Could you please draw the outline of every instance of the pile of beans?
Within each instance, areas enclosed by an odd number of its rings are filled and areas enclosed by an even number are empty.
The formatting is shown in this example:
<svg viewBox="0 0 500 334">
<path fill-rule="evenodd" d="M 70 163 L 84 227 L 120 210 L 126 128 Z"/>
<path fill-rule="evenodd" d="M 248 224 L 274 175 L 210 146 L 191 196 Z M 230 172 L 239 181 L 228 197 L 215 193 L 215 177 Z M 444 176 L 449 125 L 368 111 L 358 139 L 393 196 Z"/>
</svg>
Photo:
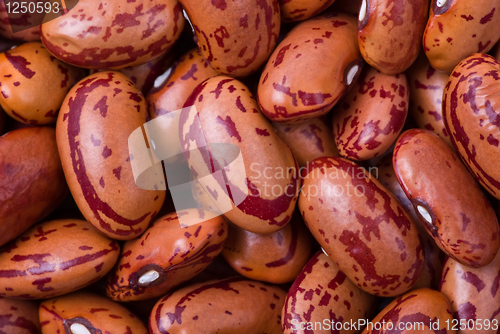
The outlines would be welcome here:
<svg viewBox="0 0 500 334">
<path fill-rule="evenodd" d="M 63 12 L 46 14 L 42 25 L 34 24 L 34 13 L 8 19 L 12 6 L 0 1 L 0 323 L 0 333 L 132 334 L 141 333 L 500 333 L 500 114 L 500 0 L 108 0 L 68 0 Z M 181 187 L 189 196 L 180 199 Z"/>
</svg>

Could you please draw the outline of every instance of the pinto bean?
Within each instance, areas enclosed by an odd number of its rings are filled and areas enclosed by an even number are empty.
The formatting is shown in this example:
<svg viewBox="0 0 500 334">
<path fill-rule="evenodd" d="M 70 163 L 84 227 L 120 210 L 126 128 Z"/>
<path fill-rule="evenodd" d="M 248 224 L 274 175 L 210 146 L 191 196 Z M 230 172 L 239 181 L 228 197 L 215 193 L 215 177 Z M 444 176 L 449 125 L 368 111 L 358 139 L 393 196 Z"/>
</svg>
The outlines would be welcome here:
<svg viewBox="0 0 500 334">
<path fill-rule="evenodd" d="M 334 3 L 335 0 L 279 0 L 282 21 L 285 22 L 303 21 L 315 16 L 321 13 Z"/>
</svg>

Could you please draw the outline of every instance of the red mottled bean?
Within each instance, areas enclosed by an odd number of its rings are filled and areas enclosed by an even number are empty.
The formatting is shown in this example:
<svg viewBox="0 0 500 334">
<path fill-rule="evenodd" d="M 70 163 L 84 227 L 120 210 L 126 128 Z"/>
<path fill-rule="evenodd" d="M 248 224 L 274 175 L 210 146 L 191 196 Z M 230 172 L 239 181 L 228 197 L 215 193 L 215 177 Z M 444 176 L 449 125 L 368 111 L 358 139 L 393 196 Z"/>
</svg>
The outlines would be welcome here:
<svg viewBox="0 0 500 334">
<path fill-rule="evenodd" d="M 333 115 L 333 130 L 337 147 L 340 155 L 352 160 L 367 160 L 381 155 L 390 148 L 403 128 L 408 113 L 409 91 L 405 74 L 388 75 L 370 67 L 365 67 L 356 83 L 345 99 L 334 108 Z"/>
<path fill-rule="evenodd" d="M 319 14 L 328 8 L 336 0 L 279 0 L 280 5 L 281 17 L 282 21 L 285 22 L 303 21 L 308 19 Z"/>
<path fill-rule="evenodd" d="M 75 291 L 99 280 L 114 266 L 119 254 L 119 247 L 116 241 L 112 241 L 99 233 L 86 221 L 71 219 L 62 219 L 42 223 L 34 226 L 12 242 L 4 246 L 0 252 L 0 297 L 27 299 L 34 299 L 49 298 Z"/>
<path fill-rule="evenodd" d="M 83 71 L 67 64 L 53 57 L 40 42 L 31 42 L 19 46 L 0 54 L 0 105 L 15 120 L 28 124 L 47 124 L 56 122 L 59 109 L 67 93 L 76 82 L 83 76 Z"/>
<path fill-rule="evenodd" d="M 423 49 L 433 68 L 443 72 L 450 73 L 457 64 L 472 53 L 487 53 L 500 38 L 500 32 L 497 28 L 500 24 L 500 0 L 462 0 L 458 1 L 448 0 L 433 0 L 431 6 L 429 17 L 423 38 Z"/>
<path fill-rule="evenodd" d="M 371 321 L 373 325 L 366 328 L 362 334 L 387 334 L 396 332 L 403 334 L 411 334 L 416 333 L 433 334 L 438 333 L 442 334 L 455 333 L 453 326 L 450 302 L 446 298 L 442 293 L 426 288 L 414 290 L 394 300 L 387 306 Z M 385 322 L 385 326 L 380 330 L 377 326 L 381 327 Z M 389 326 L 390 322 L 393 327 Z"/>
<path fill-rule="evenodd" d="M 484 266 L 492 261 L 500 246 L 500 240 L 498 220 L 491 205 L 474 178 L 463 165 L 455 152 L 442 140 L 432 132 L 421 129 L 412 129 L 403 133 L 397 141 L 393 157 L 394 171 L 405 193 L 413 205 L 420 220 L 440 248 L 447 254 L 461 263 L 473 267 L 479 267 Z"/>
<path fill-rule="evenodd" d="M 397 74 L 403 72 L 412 64 L 419 54 L 421 43 L 421 38 L 424 31 L 428 16 L 428 0 L 363 0 L 359 12 L 358 40 L 361 53 L 366 62 L 380 71 L 387 74 Z"/>
<path fill-rule="evenodd" d="M 224 246 L 222 254 L 226 261 L 239 273 L 248 278 L 277 284 L 290 282 L 294 280 L 297 276 L 310 257 L 311 251 L 312 238 L 309 232 L 303 223 L 299 213 L 296 211 L 290 223 L 280 230 L 272 233 L 263 235 L 249 232 L 233 224 L 229 224 L 229 234 L 228 239 Z"/>
<path fill-rule="evenodd" d="M 256 281 L 247 280 L 243 278 L 229 278 L 229 279 L 210 281 L 185 287 L 167 295 L 158 302 L 153 309 L 149 321 L 149 327 L 152 334 L 176 333 L 180 332 L 199 333 L 235 333 L 258 334 L 262 333 L 275 334 L 281 334 L 281 312 L 286 294 L 282 289 Z"/>
<path fill-rule="evenodd" d="M 500 63 L 490 56 L 479 54 L 474 54 L 460 62 L 451 75 L 443 93 L 443 113 L 445 126 L 450 136 L 454 147 L 471 173 L 486 190 L 496 198 L 500 200 L 500 125 L 499 121 L 500 99 L 498 94 L 500 74 Z"/>
<path fill-rule="evenodd" d="M 189 209 L 176 213 L 172 213 L 160 218 L 151 225 L 140 238 L 128 241 L 124 244 L 121 256 L 113 273 L 109 276 L 106 293 L 111 298 L 118 301 L 142 300 L 163 295 L 173 288 L 193 277 L 206 268 L 221 251 L 228 234 L 227 224 L 222 216 L 218 216 L 213 212 L 201 209 Z M 206 217 L 206 220 L 198 224 L 182 227 L 178 216 L 182 216 L 182 223 L 196 220 L 200 217 Z"/>
<path fill-rule="evenodd" d="M 42 334 L 65 333 L 87 333 L 98 334 L 102 333 L 147 334 L 149 333 L 143 322 L 123 306 L 104 297 L 83 291 L 44 301 L 40 304 L 39 311 L 39 315 L 42 328 Z"/>
<path fill-rule="evenodd" d="M 58 146 L 66 178 L 71 192 L 80 210 L 87 220 L 91 223 L 102 233 L 112 238 L 123 240 L 133 239 L 144 232 L 161 207 L 165 197 L 165 190 L 143 190 L 136 186 L 133 176 L 128 147 L 128 137 L 137 128 L 143 125 L 147 119 L 147 112 L 144 98 L 130 80 L 121 73 L 108 71 L 96 73 L 84 79 L 74 86 L 68 94 L 61 108 L 56 129 Z M 157 165 L 155 173 L 163 173 L 161 165 Z"/>
<path fill-rule="evenodd" d="M 244 77 L 258 70 L 261 65 L 266 61 L 276 45 L 280 29 L 280 13 L 278 0 L 243 0 L 237 1 L 221 0 L 202 2 L 195 0 L 180 0 L 190 19 L 197 38 L 197 43 L 204 57 L 217 72 L 234 77 Z"/>
<path fill-rule="evenodd" d="M 382 296 L 396 296 L 409 290 L 419 278 L 424 262 L 422 247 L 417 228 L 397 199 L 363 168 L 346 159 L 335 157 L 324 157 L 313 160 L 304 174 L 303 186 L 299 198 L 299 208 L 306 223 L 313 235 L 333 261 L 346 276 L 361 289 L 372 294 Z"/>
<path fill-rule="evenodd" d="M 205 155 L 194 152 L 193 148 L 202 148 L 214 143 L 224 143 L 236 145 L 240 150 L 246 175 L 242 180 L 240 169 L 225 169 L 227 181 L 214 178 L 202 184 L 210 194 L 213 201 L 222 207 L 226 201 L 231 201 L 233 209 L 224 213 L 229 220 L 240 227 L 254 233 L 271 233 L 280 229 L 291 219 L 300 187 L 300 179 L 298 175 L 298 167 L 290 150 L 278 136 L 266 118 L 262 115 L 256 102 L 246 86 L 233 78 L 218 76 L 207 80 L 198 86 L 186 102 L 185 107 L 194 106 L 194 108 L 184 108 L 180 116 L 180 131 L 181 144 L 190 168 L 197 175 L 208 175 L 226 167 Z M 233 208 L 236 199 L 241 200 L 240 204 Z M 227 193 L 228 184 L 231 190 L 230 199 Z M 218 154 L 213 149 L 211 154 Z M 227 158 L 223 156 L 218 160 Z"/>
<path fill-rule="evenodd" d="M 44 218 L 59 206 L 68 193 L 68 188 L 64 176 L 56 144 L 56 138 L 54 129 L 46 127 L 35 127 L 16 130 L 9 132 L 0 138 L 0 246 L 15 238 L 24 232 L 34 223 Z"/>
<path fill-rule="evenodd" d="M 301 23 L 291 30 L 272 54 L 261 76 L 258 88 L 258 102 L 263 112 L 271 121 L 291 123 L 299 122 L 326 114 L 349 89 L 356 79 L 362 64 L 356 38 L 356 28 L 357 24 L 354 18 L 346 14 L 327 14 Z"/>
<path fill-rule="evenodd" d="M 17 300 L 4 298 L 0 298 L 0 333 L 11 334 L 40 334 L 40 323 L 38 315 L 38 306 L 35 302 L 23 300 Z"/>
<path fill-rule="evenodd" d="M 339 155 L 331 129 L 326 125 L 324 120 L 320 118 L 312 118 L 300 123 L 294 124 L 273 123 L 273 126 L 280 137 L 290 148 L 300 167 L 305 167 L 309 161 L 322 156 L 337 156 Z"/>
<path fill-rule="evenodd" d="M 453 313 L 453 317 L 461 323 L 465 322 L 469 325 L 457 332 L 461 334 L 466 333 L 489 333 L 493 334 L 498 333 L 498 326 L 500 323 L 500 300 L 499 296 L 500 268 L 500 251 L 491 263 L 479 269 L 467 267 L 450 258 L 447 259 L 443 267 L 441 283 L 439 289 L 448 299 L 451 303 Z M 487 326 L 488 319 L 491 325 Z M 495 321 L 497 326 L 493 325 Z"/>
<path fill-rule="evenodd" d="M 66 62 L 79 67 L 98 69 L 118 69 L 142 64 L 161 55 L 170 49 L 182 32 L 185 20 L 182 14 L 181 6 L 177 0 L 149 1 L 112 1 L 106 2 L 94 0 L 79 0 L 77 5 L 69 12 L 41 25 L 40 31 L 41 39 L 46 48 L 56 57 Z"/>
<path fill-rule="evenodd" d="M 196 86 L 205 80 L 218 74 L 203 57 L 201 52 L 197 47 L 185 54 L 160 76 L 166 76 L 161 84 L 153 87 L 146 97 L 149 105 L 149 113 L 152 119 L 165 114 L 181 109 L 185 102 Z"/>
<path fill-rule="evenodd" d="M 320 251 L 312 257 L 295 280 L 287 294 L 282 313 L 283 334 L 300 333 L 330 333 L 335 331 L 337 323 L 355 323 L 360 319 L 371 319 L 371 310 L 375 297 L 363 291 L 350 281 L 342 271 L 335 265 L 331 259 Z M 358 333 L 355 329 L 340 331 L 344 333 Z M 321 329 L 313 327 L 318 321 L 323 325 Z M 325 324 L 325 319 L 330 327 L 331 332 Z"/>
<path fill-rule="evenodd" d="M 422 52 L 417 59 L 412 65 L 407 72 L 410 91 L 410 95 L 409 112 L 411 117 L 419 128 L 425 129 L 433 132 L 446 142 L 451 148 L 452 146 L 450 137 L 445 127 L 442 110 L 442 101 L 444 88 L 448 80 L 449 76 L 432 68 L 424 54 Z"/>
<path fill-rule="evenodd" d="M 419 278 L 412 289 L 425 288 L 437 289 L 441 276 L 442 264 L 445 259 L 445 255 L 436 244 L 432 237 L 429 235 L 420 221 L 411 202 L 406 195 L 400 185 L 393 168 L 392 159 L 392 155 L 388 155 L 381 161 L 377 165 L 373 172 L 381 184 L 385 187 L 395 196 L 405 209 L 418 229 L 422 242 L 425 260 L 423 269 Z"/>
</svg>

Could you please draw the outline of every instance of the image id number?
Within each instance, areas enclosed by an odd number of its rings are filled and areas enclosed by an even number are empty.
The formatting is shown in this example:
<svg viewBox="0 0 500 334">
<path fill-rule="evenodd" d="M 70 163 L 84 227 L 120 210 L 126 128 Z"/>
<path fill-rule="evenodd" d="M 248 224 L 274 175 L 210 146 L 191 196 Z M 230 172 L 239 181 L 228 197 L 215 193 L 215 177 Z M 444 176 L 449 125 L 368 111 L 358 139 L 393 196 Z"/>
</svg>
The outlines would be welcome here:
<svg viewBox="0 0 500 334">
<path fill-rule="evenodd" d="M 60 13 L 60 4 L 57 2 L 44 2 L 46 3 L 38 2 L 39 3 L 31 2 L 7 2 L 6 5 L 7 13 L 18 14 L 31 13 L 29 14 L 40 13 L 38 14 L 45 13 Z"/>
</svg>

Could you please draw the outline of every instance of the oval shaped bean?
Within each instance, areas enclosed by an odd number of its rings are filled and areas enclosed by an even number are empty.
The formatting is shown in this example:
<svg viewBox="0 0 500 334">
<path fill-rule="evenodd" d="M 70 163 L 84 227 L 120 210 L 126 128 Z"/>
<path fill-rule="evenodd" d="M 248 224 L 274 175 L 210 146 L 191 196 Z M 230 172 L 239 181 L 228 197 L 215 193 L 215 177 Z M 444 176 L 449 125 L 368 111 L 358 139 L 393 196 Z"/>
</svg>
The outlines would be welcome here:
<svg viewBox="0 0 500 334">
<path fill-rule="evenodd" d="M 329 7 L 336 0 L 279 0 L 280 5 L 281 17 L 282 21 L 285 22 L 303 21 L 315 16 L 321 13 Z"/>
<path fill-rule="evenodd" d="M 338 322 L 342 325 L 352 322 L 357 323 L 359 319 L 371 319 L 371 310 L 375 297 L 361 290 L 347 278 L 343 272 L 335 265 L 331 259 L 320 251 L 312 257 L 295 280 L 287 294 L 282 313 L 283 329 L 283 334 L 298 333 L 326 333 L 338 329 Z M 358 333 L 354 328 L 341 331 L 343 333 Z M 321 330 L 312 326 L 318 322 L 322 324 Z M 308 327 L 316 328 L 314 331 L 309 328 Z"/>
<path fill-rule="evenodd" d="M 229 233 L 228 239 L 224 246 L 222 254 L 226 261 L 239 273 L 248 278 L 278 284 L 293 281 L 297 276 L 310 257 L 311 251 L 312 238 L 309 232 L 303 223 L 299 213 L 295 213 L 290 223 L 278 231 L 265 235 L 249 232 L 233 224 L 229 224 Z"/>
<path fill-rule="evenodd" d="M 160 56 L 171 48 L 173 44 L 179 37 L 183 29 L 185 20 L 182 14 L 182 9 L 177 0 L 164 0 L 160 2 L 151 1 L 143 2 L 130 1 L 124 2 L 103 2 L 91 0 L 79 0 L 69 15 L 65 14 L 47 22 L 41 25 L 40 30 L 41 39 L 48 51 L 61 60 L 76 66 L 95 69 L 117 69 L 141 64 Z"/>
<path fill-rule="evenodd" d="M 46 127 L 35 127 L 16 130 L 9 132 L 0 138 L 0 246 L 15 238 L 24 232 L 34 223 L 44 218 L 60 205 L 68 193 L 68 188 L 64 176 L 56 144 L 56 138 L 54 129 Z"/>
<path fill-rule="evenodd" d="M 188 108 L 184 108 L 180 116 L 180 132 L 181 144 L 189 165 L 196 175 L 205 176 L 224 169 L 228 182 L 214 178 L 214 182 L 202 184 L 211 195 L 211 200 L 223 207 L 225 201 L 231 201 L 228 212 L 223 213 L 231 222 L 251 232 L 264 234 L 274 232 L 282 228 L 292 217 L 300 186 L 297 164 L 290 150 L 278 136 L 268 121 L 260 112 L 256 102 L 246 86 L 234 79 L 222 76 L 218 76 L 205 81 L 197 87 L 185 104 Z M 220 167 L 231 153 L 229 149 L 223 152 L 211 151 L 212 155 L 223 155 L 215 161 L 202 152 L 202 156 L 192 150 L 217 143 L 238 145 L 243 160 L 241 169 Z M 231 197 L 226 193 L 229 186 Z M 235 206 L 236 201 L 240 202 Z"/>
<path fill-rule="evenodd" d="M 451 303 L 454 318 L 461 323 L 465 322 L 469 325 L 462 327 L 459 333 L 497 333 L 498 327 L 496 330 L 493 325 L 487 326 L 487 320 L 491 324 L 495 322 L 500 324 L 500 300 L 499 296 L 500 266 L 500 251 L 491 263 L 479 269 L 467 267 L 448 257 L 443 267 L 441 283 L 439 289 L 448 299 Z"/>
<path fill-rule="evenodd" d="M 356 83 L 340 104 L 336 106 L 333 112 L 333 129 L 336 145 L 341 156 L 353 160 L 367 160 L 381 155 L 388 150 L 395 141 L 403 128 L 408 113 L 409 91 L 405 74 L 388 75 L 370 67 L 365 67 Z"/>
<path fill-rule="evenodd" d="M 499 110 L 500 100 L 496 92 L 499 88 L 498 79 L 500 75 L 500 63 L 489 55 L 473 54 L 461 62 L 455 69 L 444 90 L 443 97 L 443 111 L 445 127 L 450 135 L 454 147 L 471 173 L 482 186 L 493 196 L 500 200 L 500 137 Z"/>
<path fill-rule="evenodd" d="M 500 12 L 496 9 L 500 7 L 500 0 L 462 0 L 458 1 L 448 0 L 433 0 L 431 6 L 429 17 L 423 38 L 423 49 L 433 68 L 443 72 L 450 73 L 459 62 L 474 52 L 487 53 L 500 38 L 500 31 L 496 28 L 500 23 Z"/>
<path fill-rule="evenodd" d="M 442 293 L 426 288 L 410 291 L 409 292 L 393 301 L 386 307 L 371 321 L 372 325 L 368 325 L 362 334 L 378 333 L 379 334 L 387 334 L 397 332 L 402 334 L 419 333 L 431 334 L 432 333 L 440 333 L 444 334 L 451 333 L 456 333 L 453 324 L 453 320 L 450 303 Z M 385 323 L 385 326 L 381 326 Z"/>
<path fill-rule="evenodd" d="M 149 322 L 149 327 L 152 334 L 185 332 L 194 333 L 237 333 L 258 334 L 262 333 L 275 334 L 281 334 L 281 310 L 286 296 L 286 292 L 277 287 L 243 278 L 230 278 L 228 279 L 211 281 L 188 286 L 167 295 L 159 301 L 152 310 Z"/>
<path fill-rule="evenodd" d="M 38 305 L 34 302 L 31 301 L 0 298 L 0 330 L 2 333 L 17 334 L 40 334 L 40 323 L 38 313 Z"/>
<path fill-rule="evenodd" d="M 111 298 L 117 301 L 141 300 L 156 297 L 163 295 L 176 286 L 188 280 L 206 268 L 221 251 L 228 234 L 227 224 L 222 216 L 216 216 L 216 213 L 201 209 L 191 209 L 172 213 L 160 218 L 152 224 L 141 237 L 134 240 L 127 241 L 123 247 L 121 256 L 113 273 L 109 276 L 106 293 Z M 191 226 L 188 222 L 195 221 L 200 217 L 206 217 L 206 221 Z M 182 215 L 182 222 L 178 219 Z M 186 221 L 188 226 L 183 227 Z"/>
<path fill-rule="evenodd" d="M 304 174 L 303 185 L 299 198 L 299 208 L 306 223 L 313 235 L 333 261 L 346 276 L 361 289 L 372 294 L 382 296 L 395 296 L 409 290 L 419 277 L 422 270 L 424 258 L 417 228 L 397 199 L 363 168 L 348 160 L 337 157 L 324 157 L 313 160 Z"/>
<path fill-rule="evenodd" d="M 40 322 L 43 323 L 42 330 L 42 334 L 63 333 L 81 334 L 94 333 L 122 333 L 147 334 L 149 333 L 143 322 L 123 306 L 104 297 L 94 294 L 86 292 L 78 292 L 45 301 L 40 304 L 39 311 Z"/>
<path fill-rule="evenodd" d="M 258 101 L 263 113 L 272 121 L 292 123 L 299 122 L 326 114 L 349 89 L 356 79 L 362 64 L 356 38 L 356 20 L 349 15 L 345 14 L 327 14 L 301 23 L 289 32 L 273 53 L 262 73 L 258 88 Z"/>
<path fill-rule="evenodd" d="M 442 101 L 444 88 L 448 81 L 449 75 L 438 71 L 432 68 L 424 54 L 422 52 L 417 59 L 412 65 L 407 72 L 410 91 L 410 95 L 409 112 L 411 117 L 419 128 L 425 129 L 435 133 L 451 147 L 452 147 L 451 139 L 445 127 L 442 110 Z"/>
<path fill-rule="evenodd" d="M 116 241 L 112 241 L 99 233 L 86 221 L 71 219 L 62 219 L 42 223 L 32 227 L 18 238 L 4 247 L 0 254 L 0 286 L 4 287 L 0 293 L 0 297 L 31 299 L 49 298 L 61 295 L 77 290 L 97 281 L 105 275 L 115 264 L 119 254 L 119 247 Z"/>
<path fill-rule="evenodd" d="M 82 214 L 102 233 L 112 238 L 123 240 L 133 239 L 144 232 L 161 207 L 165 197 L 165 191 L 158 190 L 154 191 L 139 189 L 134 181 L 128 148 L 128 137 L 138 127 L 142 126 L 147 121 L 147 111 L 143 96 L 128 78 L 117 72 L 99 72 L 88 77 L 76 84 L 68 94 L 61 108 L 56 129 L 58 147 L 66 178 L 71 192 Z M 156 169 L 156 173 L 163 173 L 159 164 Z"/>
<path fill-rule="evenodd" d="M 421 38 L 427 22 L 428 0 L 415 1 L 397 0 L 363 0 L 361 6 L 359 14 L 358 39 L 361 53 L 366 62 L 383 73 L 390 74 L 397 74 L 403 72 L 412 64 L 419 54 Z"/>
<path fill-rule="evenodd" d="M 323 156 L 338 156 L 339 154 L 331 129 L 325 123 L 321 118 L 312 118 L 300 123 L 294 124 L 273 123 L 273 126 L 279 136 L 290 148 L 300 167 L 305 167 L 308 162 Z"/>
<path fill-rule="evenodd" d="M 185 54 L 157 79 L 154 86 L 146 97 L 149 105 L 149 113 L 152 119 L 165 114 L 176 111 L 182 108 L 186 100 L 198 84 L 211 77 L 217 76 L 218 74 L 203 57 L 200 49 L 196 48 Z M 162 82 L 158 86 L 157 82 Z"/>
<path fill-rule="evenodd" d="M 497 218 L 491 205 L 475 180 L 463 165 L 454 151 L 434 133 L 421 129 L 412 129 L 403 133 L 397 141 L 393 157 L 393 164 L 396 175 L 404 191 L 414 207 L 420 220 L 437 244 L 444 252 L 464 265 L 475 267 L 481 267 L 492 261 L 500 246 L 500 232 Z"/>
<path fill-rule="evenodd" d="M 392 159 L 392 155 L 388 155 L 377 164 L 376 168 L 373 169 L 372 174 L 376 176 L 379 182 L 391 192 L 403 206 L 415 224 L 419 232 L 422 242 L 424 254 L 424 266 L 421 275 L 415 284 L 411 289 L 426 288 L 437 289 L 441 278 L 441 272 L 443 263 L 445 259 L 445 255 L 436 244 L 420 221 L 411 202 L 406 195 L 400 185 L 393 168 Z"/>
<path fill-rule="evenodd" d="M 47 124 L 56 122 L 59 109 L 68 91 L 83 75 L 83 71 L 67 64 L 53 57 L 40 42 L 33 42 L 23 44 L 0 54 L 0 73 L 1 83 L 0 105 L 15 120 L 28 124 Z"/>
<path fill-rule="evenodd" d="M 191 21 L 197 39 L 197 43 L 204 57 L 217 72 L 234 77 L 244 77 L 258 70 L 261 65 L 266 61 L 276 45 L 280 29 L 280 13 L 278 0 L 260 0 L 256 2 L 251 0 L 230 1 L 226 0 L 220 0 L 202 3 L 196 0 L 180 0 Z"/>
</svg>

